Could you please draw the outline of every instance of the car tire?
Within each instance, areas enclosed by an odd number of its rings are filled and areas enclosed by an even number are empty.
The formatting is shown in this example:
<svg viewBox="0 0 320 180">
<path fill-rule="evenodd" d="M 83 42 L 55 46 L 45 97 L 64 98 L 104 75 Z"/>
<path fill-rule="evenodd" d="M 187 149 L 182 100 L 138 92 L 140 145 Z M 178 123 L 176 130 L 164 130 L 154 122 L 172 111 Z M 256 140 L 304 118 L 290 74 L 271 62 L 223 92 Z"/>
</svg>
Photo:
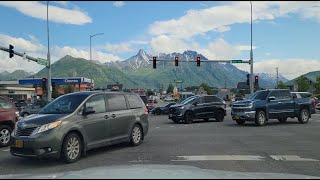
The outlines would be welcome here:
<svg viewBox="0 0 320 180">
<path fill-rule="evenodd" d="M 10 145 L 11 141 L 11 136 L 12 130 L 9 126 L 5 125 L 1 125 L 0 128 L 0 147 L 5 147 L 9 145 Z"/>
<path fill-rule="evenodd" d="M 264 111 L 261 110 L 257 112 L 255 120 L 255 124 L 258 126 L 265 126 L 266 124 L 267 119 L 266 114 Z"/>
<path fill-rule="evenodd" d="M 29 113 L 23 113 L 22 116 L 24 118 L 30 115 Z"/>
<path fill-rule="evenodd" d="M 287 117 L 280 117 L 282 118 L 278 118 L 278 121 L 282 123 L 285 123 L 287 121 Z"/>
<path fill-rule="evenodd" d="M 137 145 L 141 144 L 143 138 L 143 134 L 141 126 L 139 124 L 135 124 L 132 128 L 130 138 L 130 144 L 133 146 L 139 146 Z"/>
<path fill-rule="evenodd" d="M 220 110 L 215 114 L 215 118 L 218 122 L 222 122 L 224 119 L 224 112 L 221 110 Z"/>
<path fill-rule="evenodd" d="M 78 161 L 81 156 L 83 147 L 81 139 L 78 134 L 74 133 L 69 133 L 64 139 L 62 147 L 62 153 L 61 157 L 64 162 L 68 163 L 72 163 Z"/>
<path fill-rule="evenodd" d="M 306 109 L 302 109 L 299 114 L 299 115 L 298 119 L 299 123 L 304 124 L 308 123 L 309 119 L 309 111 Z"/>
<path fill-rule="evenodd" d="M 209 122 L 209 118 L 205 118 L 203 119 L 205 122 Z"/>
<path fill-rule="evenodd" d="M 160 109 L 159 109 L 157 110 L 156 110 L 155 114 L 157 115 L 161 115 L 162 113 Z"/>
<path fill-rule="evenodd" d="M 236 121 L 238 125 L 244 125 L 245 124 L 245 120 L 237 119 Z"/>
<path fill-rule="evenodd" d="M 173 122 L 178 124 L 180 121 L 180 119 L 174 118 L 172 118 L 172 120 Z"/>
<path fill-rule="evenodd" d="M 191 111 L 187 111 L 184 116 L 184 120 L 185 124 L 191 124 L 193 121 L 194 117 L 192 112 Z"/>
</svg>

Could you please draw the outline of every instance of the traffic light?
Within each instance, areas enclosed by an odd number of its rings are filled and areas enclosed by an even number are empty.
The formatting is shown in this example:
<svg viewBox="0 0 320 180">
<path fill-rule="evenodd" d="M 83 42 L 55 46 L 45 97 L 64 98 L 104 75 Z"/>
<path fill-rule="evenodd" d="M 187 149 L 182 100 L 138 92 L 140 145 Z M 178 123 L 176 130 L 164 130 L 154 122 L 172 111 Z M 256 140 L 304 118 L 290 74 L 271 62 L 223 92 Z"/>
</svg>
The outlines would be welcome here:
<svg viewBox="0 0 320 180">
<path fill-rule="evenodd" d="M 156 57 L 153 57 L 153 69 L 156 69 Z"/>
<path fill-rule="evenodd" d="M 250 74 L 247 74 L 247 82 L 246 80 L 248 87 L 250 84 Z"/>
<path fill-rule="evenodd" d="M 178 66 L 178 56 L 176 56 L 175 59 L 175 66 Z"/>
<path fill-rule="evenodd" d="M 14 56 L 14 51 L 13 50 L 14 48 L 15 47 L 10 44 L 9 47 L 9 58 L 15 57 Z"/>
<path fill-rule="evenodd" d="M 197 57 L 197 66 L 200 66 L 200 57 Z"/>
<path fill-rule="evenodd" d="M 256 74 L 255 79 L 255 85 L 258 85 L 259 83 L 259 78 Z"/>
<path fill-rule="evenodd" d="M 42 88 L 43 94 L 46 94 L 47 92 L 47 79 L 46 78 L 42 78 Z"/>
</svg>

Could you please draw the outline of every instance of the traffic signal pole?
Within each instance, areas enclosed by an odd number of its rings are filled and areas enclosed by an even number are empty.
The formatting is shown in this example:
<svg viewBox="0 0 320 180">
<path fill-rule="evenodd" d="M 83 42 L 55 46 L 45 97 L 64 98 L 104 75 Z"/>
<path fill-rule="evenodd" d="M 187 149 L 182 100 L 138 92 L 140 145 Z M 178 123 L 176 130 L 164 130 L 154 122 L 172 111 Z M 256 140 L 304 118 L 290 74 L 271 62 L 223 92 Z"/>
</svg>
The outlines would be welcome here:
<svg viewBox="0 0 320 180">
<path fill-rule="evenodd" d="M 36 58 L 26 55 L 26 58 L 29 60 L 36 62 L 38 62 L 38 58 Z M 14 51 L 13 54 L 21 57 L 24 57 L 25 53 L 21 53 L 21 52 Z M 9 53 L 9 48 L 1 47 L 0 45 L 0 50 L 4 51 Z"/>
</svg>

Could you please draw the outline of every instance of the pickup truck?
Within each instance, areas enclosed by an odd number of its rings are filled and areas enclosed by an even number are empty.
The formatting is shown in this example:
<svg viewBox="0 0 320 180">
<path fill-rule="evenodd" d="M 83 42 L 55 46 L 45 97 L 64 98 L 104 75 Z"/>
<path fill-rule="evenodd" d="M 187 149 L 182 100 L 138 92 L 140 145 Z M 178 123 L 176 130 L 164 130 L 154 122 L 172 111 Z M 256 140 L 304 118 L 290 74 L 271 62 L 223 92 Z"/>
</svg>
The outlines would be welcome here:
<svg viewBox="0 0 320 180">
<path fill-rule="evenodd" d="M 308 122 L 311 117 L 311 102 L 307 99 L 304 98 L 302 99 L 293 98 L 289 90 L 277 90 L 264 90 L 258 91 L 251 95 L 247 100 L 239 101 L 233 103 L 231 109 L 231 113 L 232 119 L 241 125 L 248 121 L 254 121 L 257 126 L 264 126 L 269 119 L 277 119 L 281 122 L 286 122 L 288 117 L 293 118 L 297 117 L 300 124 L 304 124 Z"/>
</svg>

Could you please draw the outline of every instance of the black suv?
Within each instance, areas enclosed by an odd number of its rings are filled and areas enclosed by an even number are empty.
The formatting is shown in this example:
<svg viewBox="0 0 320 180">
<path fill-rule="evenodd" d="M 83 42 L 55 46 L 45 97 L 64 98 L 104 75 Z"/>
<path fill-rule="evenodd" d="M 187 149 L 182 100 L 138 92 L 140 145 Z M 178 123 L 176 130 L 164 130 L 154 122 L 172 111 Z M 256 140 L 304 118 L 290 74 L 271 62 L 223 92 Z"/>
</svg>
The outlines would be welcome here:
<svg viewBox="0 0 320 180">
<path fill-rule="evenodd" d="M 226 115 L 226 105 L 223 100 L 216 96 L 212 95 L 195 95 L 197 96 L 192 96 L 186 99 L 179 104 L 173 105 L 169 108 L 169 119 L 170 119 L 176 123 L 178 123 L 182 120 L 186 123 L 188 124 L 193 122 L 193 119 L 204 119 L 205 121 L 209 121 L 209 118 L 214 118 L 220 122 L 224 121 L 223 120 Z"/>
</svg>

